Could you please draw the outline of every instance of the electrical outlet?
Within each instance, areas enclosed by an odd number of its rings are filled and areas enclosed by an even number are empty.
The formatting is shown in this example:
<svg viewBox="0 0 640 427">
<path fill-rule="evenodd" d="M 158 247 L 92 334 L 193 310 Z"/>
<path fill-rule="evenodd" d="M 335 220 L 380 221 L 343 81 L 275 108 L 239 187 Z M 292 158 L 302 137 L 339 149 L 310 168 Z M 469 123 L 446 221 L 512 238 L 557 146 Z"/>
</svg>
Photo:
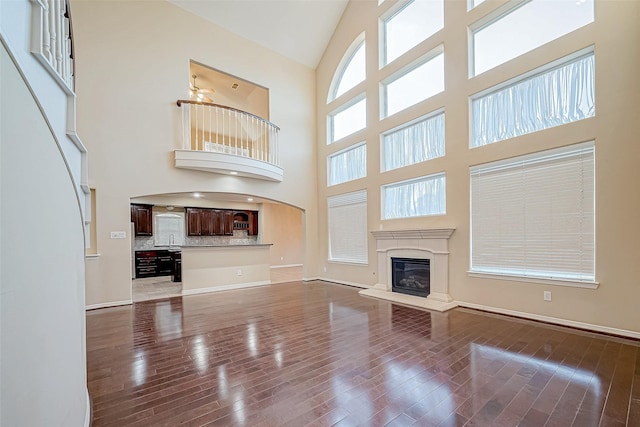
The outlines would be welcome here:
<svg viewBox="0 0 640 427">
<path fill-rule="evenodd" d="M 544 301 L 550 301 L 552 300 L 552 296 L 550 291 L 544 291 L 543 293 L 543 297 Z"/>
<path fill-rule="evenodd" d="M 323 267 L 323 272 L 325 272 L 326 274 L 327 270 L 327 267 L 325 267 L 327 266 Z"/>
<path fill-rule="evenodd" d="M 242 271 L 243 270 L 239 269 L 237 271 L 237 276 L 241 276 L 242 275 Z"/>
</svg>

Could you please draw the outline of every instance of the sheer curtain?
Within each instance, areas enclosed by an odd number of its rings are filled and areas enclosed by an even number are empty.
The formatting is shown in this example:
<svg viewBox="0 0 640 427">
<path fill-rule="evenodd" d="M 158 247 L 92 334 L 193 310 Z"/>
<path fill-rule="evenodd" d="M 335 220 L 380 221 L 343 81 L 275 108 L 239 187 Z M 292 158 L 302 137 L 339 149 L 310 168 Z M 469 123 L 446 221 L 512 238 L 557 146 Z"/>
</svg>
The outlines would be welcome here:
<svg viewBox="0 0 640 427">
<path fill-rule="evenodd" d="M 328 161 L 328 185 L 334 185 L 345 182 L 364 177 L 366 176 L 366 144 L 362 143 L 359 145 L 339 153 L 329 156 Z"/>
<path fill-rule="evenodd" d="M 590 117 L 595 116 L 594 85 L 594 56 L 592 52 L 587 56 L 578 59 L 559 67 L 472 100 L 472 134 L 471 147 L 477 147 Z"/>
<path fill-rule="evenodd" d="M 383 186 L 383 219 L 389 219 L 433 215 L 440 215 L 446 213 L 446 188 L 445 173 L 420 178 L 416 180 Z"/>
<path fill-rule="evenodd" d="M 383 141 L 383 157 L 384 171 L 395 169 L 446 155 L 445 154 L 445 125 L 444 112 L 436 115 L 404 128 L 395 131 L 384 136 Z"/>
</svg>

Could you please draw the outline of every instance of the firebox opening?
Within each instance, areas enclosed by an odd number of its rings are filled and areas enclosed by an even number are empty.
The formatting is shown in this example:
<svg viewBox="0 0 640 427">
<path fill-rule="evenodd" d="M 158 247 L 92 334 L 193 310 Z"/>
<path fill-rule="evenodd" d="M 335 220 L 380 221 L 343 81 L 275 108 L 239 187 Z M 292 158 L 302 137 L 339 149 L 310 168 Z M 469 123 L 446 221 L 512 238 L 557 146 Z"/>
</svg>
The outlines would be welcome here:
<svg viewBox="0 0 640 427">
<path fill-rule="evenodd" d="M 430 292 L 430 259 L 391 258 L 392 270 L 392 291 L 416 296 L 427 297 Z"/>
</svg>

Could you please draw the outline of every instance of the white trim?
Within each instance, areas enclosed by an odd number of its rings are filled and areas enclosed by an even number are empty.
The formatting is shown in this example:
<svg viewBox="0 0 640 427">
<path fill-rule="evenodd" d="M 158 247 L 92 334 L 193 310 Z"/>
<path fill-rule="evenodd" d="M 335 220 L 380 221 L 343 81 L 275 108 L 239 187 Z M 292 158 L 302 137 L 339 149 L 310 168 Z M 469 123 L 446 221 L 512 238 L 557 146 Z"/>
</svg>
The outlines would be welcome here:
<svg viewBox="0 0 640 427">
<path fill-rule="evenodd" d="M 361 288 L 366 289 L 372 288 L 371 287 L 371 285 L 367 285 L 353 282 L 340 280 L 331 278 L 320 277 L 316 279 L 313 280 L 318 280 L 333 283 L 344 285 Z"/>
<path fill-rule="evenodd" d="M 321 280 L 319 277 L 306 277 L 308 278 L 303 277 L 302 280 L 304 282 L 316 281 Z"/>
<path fill-rule="evenodd" d="M 520 276 L 504 274 L 488 273 L 472 271 L 467 271 L 468 277 L 486 278 L 490 279 L 505 280 L 519 282 L 533 283 L 549 285 L 553 285 L 571 287 L 593 289 L 597 289 L 599 286 L 599 282 L 580 281 L 567 279 L 566 280 L 560 279 L 550 279 L 527 276 Z"/>
<path fill-rule="evenodd" d="M 97 253 L 95 254 L 85 254 L 85 259 L 90 260 L 92 260 L 100 258 L 101 254 Z"/>
<path fill-rule="evenodd" d="M 133 304 L 133 302 L 130 298 L 130 300 L 125 300 L 109 302 L 102 303 L 96 304 L 86 305 L 85 308 L 86 311 L 96 309 L 113 307 L 120 306 L 129 305 Z"/>
<path fill-rule="evenodd" d="M 378 240 L 414 239 L 424 239 L 428 238 L 435 239 L 449 239 L 455 230 L 455 226 L 450 228 L 428 229 L 417 229 L 395 230 L 373 230 L 369 232 Z"/>
<path fill-rule="evenodd" d="M 261 281 L 244 283 L 227 285 L 204 288 L 185 290 L 181 291 L 183 296 L 217 292 L 222 291 L 233 290 L 252 287 L 264 286 L 272 284 L 270 280 L 264 280 L 266 281 Z"/>
<path fill-rule="evenodd" d="M 534 320 L 582 329 L 592 332 L 598 332 L 632 338 L 636 339 L 640 339 L 640 332 L 633 331 L 575 321 L 518 311 L 460 301 L 456 301 L 458 306 L 486 311 L 501 314 L 509 315 L 521 318 Z"/>
<path fill-rule="evenodd" d="M 91 423 L 91 401 L 90 396 L 88 390 L 88 388 L 85 388 L 86 394 L 86 405 L 85 416 L 84 427 L 90 427 Z"/>
<path fill-rule="evenodd" d="M 175 167 L 181 169 L 186 169 L 195 170 L 227 175 L 232 171 L 241 176 L 275 182 L 282 182 L 283 178 L 283 169 L 277 165 L 257 159 L 230 154 L 193 150 L 182 150 L 174 150 Z"/>
<path fill-rule="evenodd" d="M 303 267 L 303 264 L 290 264 L 286 265 L 278 265 L 270 266 L 270 269 L 287 268 L 299 267 Z"/>
</svg>

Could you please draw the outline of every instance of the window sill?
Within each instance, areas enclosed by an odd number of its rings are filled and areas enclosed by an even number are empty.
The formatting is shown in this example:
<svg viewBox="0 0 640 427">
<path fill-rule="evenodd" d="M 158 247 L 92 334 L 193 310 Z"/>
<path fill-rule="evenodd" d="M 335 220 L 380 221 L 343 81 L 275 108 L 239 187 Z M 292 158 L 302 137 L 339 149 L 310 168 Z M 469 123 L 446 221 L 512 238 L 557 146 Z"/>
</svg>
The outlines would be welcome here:
<svg viewBox="0 0 640 427">
<path fill-rule="evenodd" d="M 328 259 L 328 262 L 332 264 L 342 264 L 346 265 L 365 266 L 369 266 L 368 262 L 358 261 L 340 260 L 332 259 Z"/>
<path fill-rule="evenodd" d="M 551 279 L 547 279 L 529 276 L 521 276 L 491 273 L 487 273 L 471 271 L 467 271 L 468 277 L 488 278 L 490 279 L 503 280 L 541 284 L 581 288 L 592 289 L 597 289 L 599 286 L 599 282 L 580 281 L 576 280 Z"/>
</svg>

